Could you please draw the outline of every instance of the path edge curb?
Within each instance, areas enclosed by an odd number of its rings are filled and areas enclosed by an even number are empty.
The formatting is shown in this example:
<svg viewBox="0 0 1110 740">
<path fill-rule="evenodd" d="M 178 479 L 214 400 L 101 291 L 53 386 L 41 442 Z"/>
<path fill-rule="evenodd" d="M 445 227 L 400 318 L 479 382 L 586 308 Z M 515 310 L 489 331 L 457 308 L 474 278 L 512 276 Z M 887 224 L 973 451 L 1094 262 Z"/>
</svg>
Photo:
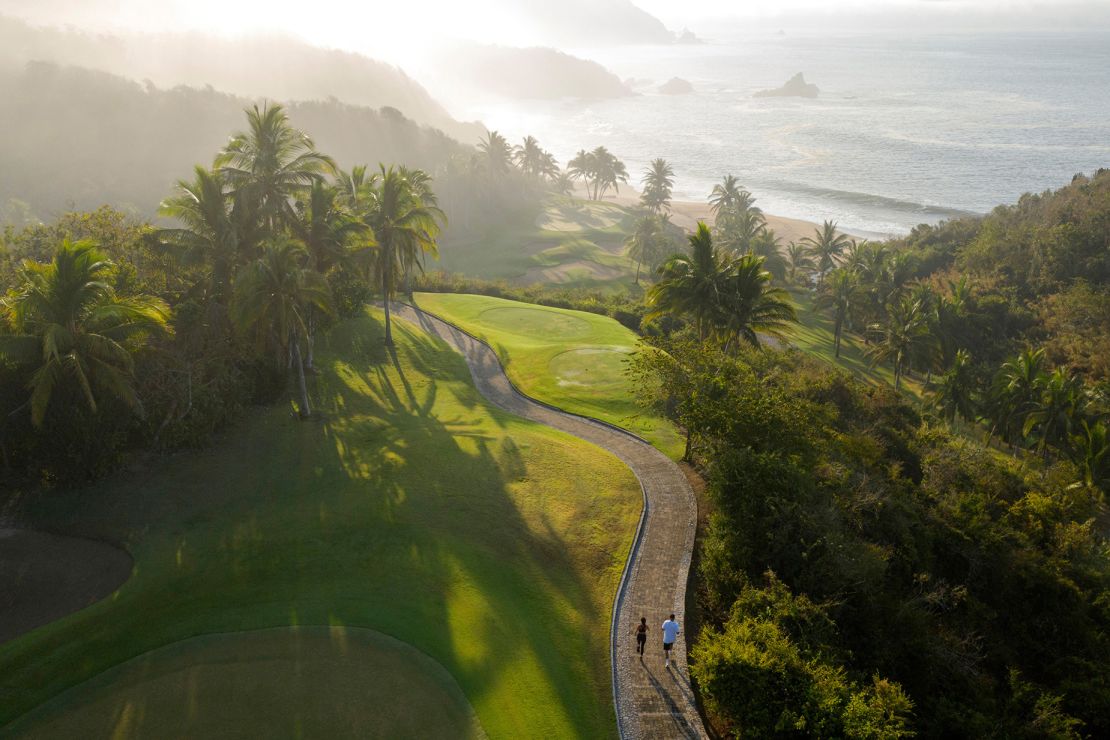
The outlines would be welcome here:
<svg viewBox="0 0 1110 740">
<path fill-rule="evenodd" d="M 650 505 L 644 485 L 639 476 L 630 467 L 640 487 L 642 502 L 641 512 L 631 547 L 622 572 L 621 580 L 614 598 L 610 631 L 610 657 L 614 708 L 619 736 L 622 740 L 626 737 L 625 724 L 622 720 L 622 709 L 617 690 L 618 677 L 617 634 L 620 609 L 624 602 L 633 567 L 640 550 Z M 569 411 L 535 398 L 522 391 L 511 379 L 500 356 L 490 343 L 468 331 L 454 322 L 434 312 L 423 309 L 414 304 L 398 302 L 420 314 L 425 314 L 438 320 L 489 349 L 499 365 L 510 386 L 516 394 L 531 402 L 555 411 L 606 427 L 631 437 L 657 450 L 652 444 L 643 437 L 609 422 Z"/>
</svg>

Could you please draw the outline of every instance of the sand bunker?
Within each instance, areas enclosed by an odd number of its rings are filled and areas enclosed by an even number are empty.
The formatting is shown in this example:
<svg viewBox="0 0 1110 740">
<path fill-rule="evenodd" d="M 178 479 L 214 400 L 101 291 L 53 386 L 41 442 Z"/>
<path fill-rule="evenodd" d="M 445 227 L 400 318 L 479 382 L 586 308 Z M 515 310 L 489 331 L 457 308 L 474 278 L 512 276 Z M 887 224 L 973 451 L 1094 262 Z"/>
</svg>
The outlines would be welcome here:
<svg viewBox="0 0 1110 740">
<path fill-rule="evenodd" d="M 128 579 L 132 571 L 133 561 L 128 552 L 103 542 L 81 538 L 60 536 L 26 529 L 0 529 L 0 643 L 86 607 L 114 592 Z"/>
</svg>

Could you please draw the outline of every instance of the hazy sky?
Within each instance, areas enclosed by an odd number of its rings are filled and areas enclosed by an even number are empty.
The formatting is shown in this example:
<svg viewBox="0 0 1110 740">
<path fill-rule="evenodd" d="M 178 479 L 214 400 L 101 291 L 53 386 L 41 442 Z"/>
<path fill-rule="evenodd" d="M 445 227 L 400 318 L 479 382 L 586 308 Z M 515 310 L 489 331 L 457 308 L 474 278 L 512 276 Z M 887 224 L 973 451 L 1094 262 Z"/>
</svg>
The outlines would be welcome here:
<svg viewBox="0 0 1110 740">
<path fill-rule="evenodd" d="M 42 22 L 61 23 L 96 30 L 123 27 L 133 30 L 198 30 L 229 34 L 272 32 L 293 34 L 317 44 L 358 50 L 381 56 L 402 56 L 407 47 L 445 37 L 522 45 L 539 41 L 521 35 L 512 15 L 520 0 L 426 0 L 400 3 L 395 0 L 295 0 L 0 0 L 0 11 Z M 1110 0 L 634 0 L 637 5 L 661 18 L 672 30 L 688 26 L 703 35 L 712 35 L 716 27 L 698 21 L 713 17 L 732 18 L 740 25 L 754 21 L 782 23 L 791 29 L 807 22 L 820 29 L 827 23 L 843 28 L 853 24 L 952 30 L 982 27 L 1040 28 L 1066 26 L 1082 28 L 1110 26 Z"/>
</svg>

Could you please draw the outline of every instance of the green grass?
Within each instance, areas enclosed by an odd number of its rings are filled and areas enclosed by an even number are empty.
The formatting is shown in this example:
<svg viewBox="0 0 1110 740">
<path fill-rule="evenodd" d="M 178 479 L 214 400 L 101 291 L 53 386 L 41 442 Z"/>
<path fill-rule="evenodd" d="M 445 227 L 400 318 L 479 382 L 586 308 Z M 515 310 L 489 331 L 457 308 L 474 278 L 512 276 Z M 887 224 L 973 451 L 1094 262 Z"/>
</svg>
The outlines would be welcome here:
<svg viewBox="0 0 1110 740">
<path fill-rule="evenodd" d="M 842 337 L 840 357 L 835 357 L 834 330 L 832 319 L 825 313 L 814 309 L 812 295 L 807 291 L 793 287 L 789 292 L 796 306 L 799 323 L 788 332 L 788 340 L 795 347 L 849 372 L 857 378 L 873 384 L 884 384 L 893 387 L 894 377 L 892 368 L 887 364 L 877 364 L 872 366 L 860 338 L 846 331 Z M 921 382 L 913 378 L 903 376 L 901 388 L 906 395 L 916 401 L 921 401 L 923 391 Z"/>
<path fill-rule="evenodd" d="M 636 266 L 624 253 L 623 243 L 631 229 L 633 218 L 628 209 L 611 203 L 592 202 L 557 196 L 549 199 L 538 216 L 508 226 L 502 225 L 496 234 L 449 239 L 442 245 L 441 260 L 432 267 L 483 279 L 504 280 L 517 284 L 537 283 L 565 288 L 588 288 L 610 293 L 623 293 L 632 289 Z"/>
<path fill-rule="evenodd" d="M 615 734 L 607 653 L 611 604 L 640 510 L 640 492 L 633 474 L 608 453 L 565 435 L 503 413 L 486 404 L 475 390 L 462 357 L 405 323 L 395 323 L 396 353 L 383 351 L 379 312 L 338 325 L 318 350 L 319 377 L 312 379 L 322 418 L 299 423 L 286 407 L 259 410 L 207 450 L 162 459 L 88 489 L 41 495 L 31 515 L 45 527 L 123 542 L 135 558 L 134 575 L 113 597 L 0 646 L 0 725 L 106 670 L 150 651 L 197 635 L 307 625 L 373 629 L 409 644 L 434 659 L 455 678 L 490 737 L 601 737 Z M 339 665 L 324 681 L 301 685 L 319 704 L 346 680 L 361 680 Z M 406 696 L 366 696 L 366 712 L 382 702 L 406 702 Z"/>
<path fill-rule="evenodd" d="M 530 305 L 491 297 L 472 295 L 417 293 L 417 305 L 453 322 L 486 341 L 495 349 L 515 385 L 529 395 L 565 410 L 610 422 L 641 435 L 673 459 L 681 458 L 684 446 L 680 433 L 669 421 L 646 412 L 637 403 L 631 381 L 624 375 L 628 356 L 639 345 L 636 334 L 610 318 L 584 312 Z"/>
<path fill-rule="evenodd" d="M 127 737 L 281 737 L 480 738 L 485 735 L 457 683 L 442 667 L 414 648 L 370 630 L 353 628 L 301 627 L 201 636 L 163 647 L 111 669 L 30 713 L 10 727 L 12 734 L 30 738 Z"/>
</svg>

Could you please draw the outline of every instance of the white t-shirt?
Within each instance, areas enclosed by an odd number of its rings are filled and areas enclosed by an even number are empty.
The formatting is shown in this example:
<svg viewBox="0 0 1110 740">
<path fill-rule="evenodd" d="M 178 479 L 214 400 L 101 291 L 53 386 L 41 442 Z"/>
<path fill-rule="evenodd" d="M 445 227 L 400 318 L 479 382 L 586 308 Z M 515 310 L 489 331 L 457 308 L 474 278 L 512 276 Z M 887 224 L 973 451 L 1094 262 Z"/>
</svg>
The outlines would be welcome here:
<svg viewBox="0 0 1110 740">
<path fill-rule="evenodd" d="M 674 643 L 680 630 L 679 624 L 675 621 L 669 619 L 662 624 L 663 636 L 663 642 L 669 644 Z"/>
</svg>

